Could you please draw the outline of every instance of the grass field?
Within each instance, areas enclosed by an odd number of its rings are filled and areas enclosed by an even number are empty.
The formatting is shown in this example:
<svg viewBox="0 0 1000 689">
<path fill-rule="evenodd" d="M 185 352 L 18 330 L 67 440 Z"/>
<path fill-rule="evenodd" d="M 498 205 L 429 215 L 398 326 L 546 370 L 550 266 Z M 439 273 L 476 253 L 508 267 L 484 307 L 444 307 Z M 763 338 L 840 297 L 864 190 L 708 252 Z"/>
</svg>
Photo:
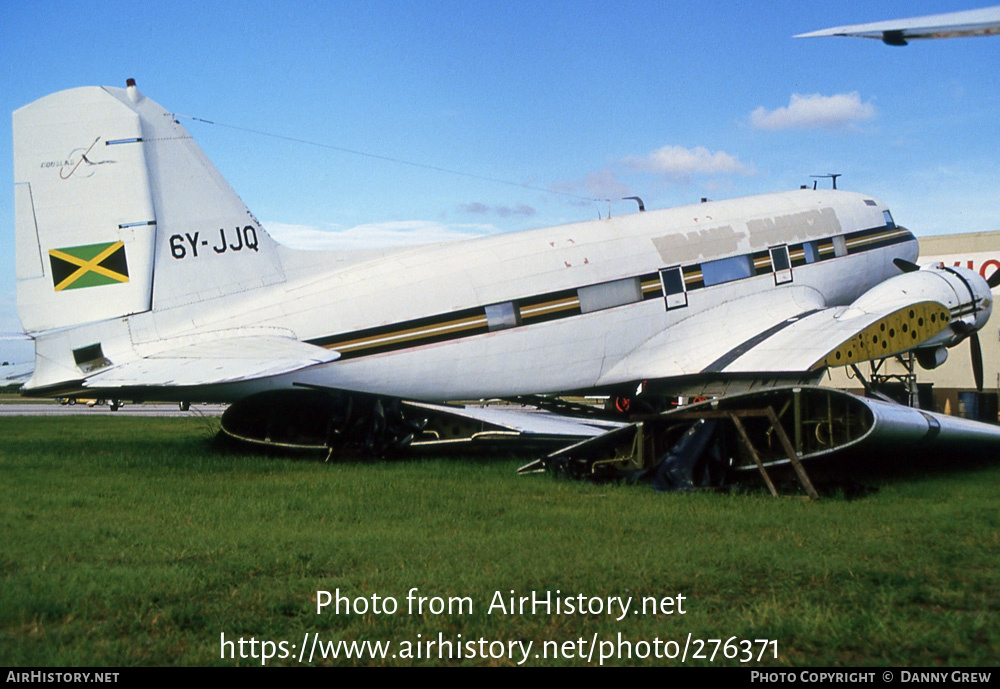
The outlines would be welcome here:
<svg viewBox="0 0 1000 689">
<path fill-rule="evenodd" d="M 44 398 L 30 398 L 22 397 L 17 391 L 20 386 L 16 385 L 5 388 L 0 388 L 0 405 L 13 404 L 43 404 L 47 403 L 56 404 L 55 400 Z"/>
<path fill-rule="evenodd" d="M 259 658 L 221 658 L 222 638 L 264 641 L 285 642 L 286 658 L 272 658 L 268 665 L 294 665 L 305 635 L 317 632 L 321 641 L 392 641 L 389 658 L 313 659 L 315 665 L 434 664 L 514 665 L 521 657 L 442 659 L 403 658 L 406 641 L 533 641 L 527 665 L 589 664 L 584 657 L 536 658 L 546 641 L 586 649 L 585 643 L 631 641 L 633 658 L 607 658 L 605 665 L 680 664 L 680 659 L 638 658 L 642 645 L 673 640 L 690 648 L 685 664 L 738 665 L 719 649 L 714 660 L 694 658 L 694 639 L 774 639 L 778 659 L 758 642 L 747 665 L 994 665 L 1000 654 L 1000 518 L 996 509 L 1000 464 L 941 461 L 958 466 L 945 471 L 926 468 L 870 480 L 878 490 L 853 501 L 834 495 L 815 503 L 751 493 L 658 495 L 646 486 L 594 485 L 513 473 L 521 460 L 509 458 L 460 458 L 331 463 L 219 453 L 211 445 L 216 419 L 62 418 L 0 418 L 0 572 L 0 666 L 260 665 Z M 487 612 L 497 591 L 505 598 L 524 595 L 660 598 L 682 595 L 685 614 L 576 614 Z M 317 591 L 337 591 L 350 598 L 392 597 L 399 605 L 396 614 L 316 613 Z M 409 614 L 406 595 L 414 587 L 425 597 L 468 598 L 472 609 Z"/>
</svg>

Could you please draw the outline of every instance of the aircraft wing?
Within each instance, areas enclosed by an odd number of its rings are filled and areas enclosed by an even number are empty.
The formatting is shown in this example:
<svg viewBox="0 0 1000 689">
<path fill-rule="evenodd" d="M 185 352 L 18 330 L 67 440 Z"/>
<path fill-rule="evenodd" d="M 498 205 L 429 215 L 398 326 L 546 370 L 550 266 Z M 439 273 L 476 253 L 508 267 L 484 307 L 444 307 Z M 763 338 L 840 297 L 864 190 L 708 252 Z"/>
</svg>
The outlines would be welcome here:
<svg viewBox="0 0 1000 689">
<path fill-rule="evenodd" d="M 421 410 L 426 413 L 437 413 L 477 423 L 495 433 L 505 432 L 510 434 L 572 438 L 595 437 L 613 429 L 628 425 L 624 423 L 593 418 L 577 418 L 562 416 L 537 409 L 491 406 L 474 406 L 468 405 L 460 407 L 407 401 L 406 405 Z"/>
<path fill-rule="evenodd" d="M 951 320 L 949 307 L 935 300 L 904 294 L 869 294 L 849 306 L 826 307 L 817 293 L 807 288 L 785 289 L 780 296 L 753 295 L 728 302 L 715 309 L 701 311 L 648 341 L 608 372 L 609 377 L 623 374 L 646 380 L 703 374 L 808 372 L 893 355 L 925 344 L 947 328 Z M 732 313 L 741 313 L 740 327 L 735 327 Z"/>
<path fill-rule="evenodd" d="M 338 352 L 302 342 L 290 336 L 271 334 L 223 334 L 208 340 L 181 342 L 173 347 L 99 371 L 84 380 L 83 385 L 88 388 L 171 387 L 201 386 L 242 381 L 286 373 L 317 364 L 334 361 L 340 356 Z"/>
<path fill-rule="evenodd" d="M 814 37 L 843 36 L 879 39 L 890 45 L 906 45 L 909 40 L 994 35 L 1000 34 L 1000 6 L 981 9 L 870 23 L 837 27 L 801 34 L 795 37 Z"/>
<path fill-rule="evenodd" d="M 693 375 L 712 370 L 714 364 L 750 346 L 783 324 L 791 322 L 805 314 L 826 308 L 821 296 L 813 290 L 803 287 L 791 287 L 774 294 L 755 294 L 722 303 L 713 308 L 700 310 L 661 332 L 627 355 L 617 360 L 614 366 L 603 372 L 602 378 L 609 380 L 649 380 Z M 741 314 L 738 325 L 733 318 L 734 313 Z"/>
<path fill-rule="evenodd" d="M 814 499 L 819 496 L 801 464 L 807 460 L 868 462 L 902 457 L 911 462 L 916 456 L 949 457 L 958 446 L 962 453 L 995 459 L 1000 442 L 1000 427 L 858 396 L 830 388 L 795 385 L 735 395 L 643 417 L 642 421 L 558 450 L 519 469 L 520 474 L 548 469 L 560 475 L 598 480 L 650 480 L 657 491 L 682 491 L 697 488 L 715 488 L 730 483 L 739 475 L 760 474 L 774 497 L 780 494 L 769 473 L 792 467 L 805 492 Z M 732 452 L 735 444 L 741 445 L 743 452 Z"/>
<path fill-rule="evenodd" d="M 924 343 L 948 327 L 951 314 L 945 305 L 930 300 L 900 306 L 886 305 L 868 309 L 842 307 L 817 311 L 783 323 L 747 348 L 736 352 L 729 359 L 716 364 L 720 370 L 730 373 L 740 373 L 760 371 L 799 371 L 841 366 L 898 354 Z"/>
<path fill-rule="evenodd" d="M 33 364 L 12 365 L 3 367 L 0 371 L 0 387 L 5 387 L 14 385 L 19 386 L 27 382 L 31 377 L 33 369 Z"/>
</svg>

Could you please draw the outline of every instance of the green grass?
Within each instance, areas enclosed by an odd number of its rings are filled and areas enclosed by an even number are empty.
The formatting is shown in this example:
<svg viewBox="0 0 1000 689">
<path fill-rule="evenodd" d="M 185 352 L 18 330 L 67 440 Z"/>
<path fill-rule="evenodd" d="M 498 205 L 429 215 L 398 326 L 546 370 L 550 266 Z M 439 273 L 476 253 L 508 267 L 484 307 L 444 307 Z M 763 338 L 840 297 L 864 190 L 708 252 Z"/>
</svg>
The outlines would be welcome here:
<svg viewBox="0 0 1000 689">
<path fill-rule="evenodd" d="M 220 636 L 301 644 L 304 633 L 318 632 L 322 640 L 409 640 L 437 638 L 535 641 L 613 640 L 650 641 L 740 637 L 777 639 L 778 657 L 768 665 L 992 665 L 1000 655 L 1000 518 L 996 510 L 1000 465 L 965 465 L 949 471 L 917 470 L 877 481 L 879 490 L 861 499 L 775 500 L 762 493 L 658 495 L 646 486 L 596 485 L 514 474 L 520 459 L 459 458 L 333 463 L 220 453 L 209 445 L 217 419 L 65 418 L 0 418 L 0 574 L 0 665 L 259 665 L 254 659 L 220 659 Z M 619 623 L 609 615 L 486 614 L 494 592 L 560 591 L 562 596 L 685 596 L 685 615 L 631 615 Z M 349 597 L 393 596 L 401 609 L 394 615 L 315 614 L 316 591 L 337 589 Z M 472 614 L 408 615 L 405 595 L 415 586 L 423 596 L 471 597 Z M 513 664 L 506 660 L 396 660 L 387 663 Z M 531 659 L 528 664 L 581 664 L 585 661 Z M 375 664 L 379 661 L 341 659 L 313 664 Z M 616 664 L 672 664 L 667 660 L 631 659 Z"/>
<path fill-rule="evenodd" d="M 15 385 L 6 387 L 0 387 L 0 405 L 9 404 L 56 404 L 55 400 L 50 399 L 22 397 L 18 392 L 20 385 Z"/>
</svg>

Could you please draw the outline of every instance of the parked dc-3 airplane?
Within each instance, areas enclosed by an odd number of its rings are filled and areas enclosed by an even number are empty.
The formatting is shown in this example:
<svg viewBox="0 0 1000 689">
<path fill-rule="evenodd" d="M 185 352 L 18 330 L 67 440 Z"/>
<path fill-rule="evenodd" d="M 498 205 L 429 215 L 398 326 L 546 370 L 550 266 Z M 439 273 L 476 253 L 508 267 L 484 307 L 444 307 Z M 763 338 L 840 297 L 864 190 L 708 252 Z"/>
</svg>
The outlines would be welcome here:
<svg viewBox="0 0 1000 689">
<path fill-rule="evenodd" d="M 816 381 L 827 368 L 918 349 L 929 366 L 944 359 L 944 351 L 984 326 L 993 306 L 988 282 L 974 272 L 950 267 L 916 268 L 917 242 L 881 201 L 860 193 L 806 189 L 721 201 L 425 247 L 348 253 L 294 251 L 275 243 L 171 113 L 143 95 L 131 80 L 126 88 L 75 88 L 42 98 L 14 112 L 18 313 L 37 350 L 34 375 L 22 390 L 26 395 L 232 402 L 223 423 L 230 435 L 276 444 L 333 445 L 366 437 L 369 448 L 404 444 L 426 432 L 424 418 L 440 409 L 426 402 L 586 392 L 614 395 L 714 395 Z"/>
</svg>

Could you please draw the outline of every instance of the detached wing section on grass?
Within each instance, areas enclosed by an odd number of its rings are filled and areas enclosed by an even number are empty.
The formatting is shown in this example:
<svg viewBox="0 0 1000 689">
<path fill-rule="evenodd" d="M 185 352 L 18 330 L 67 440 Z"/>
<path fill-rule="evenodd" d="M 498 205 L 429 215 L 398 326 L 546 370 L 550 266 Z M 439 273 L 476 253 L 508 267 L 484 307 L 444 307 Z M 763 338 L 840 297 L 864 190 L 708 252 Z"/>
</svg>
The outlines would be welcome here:
<svg viewBox="0 0 1000 689">
<path fill-rule="evenodd" d="M 592 418 L 571 418 L 536 409 L 511 406 L 455 406 L 406 401 L 405 404 L 427 419 L 427 427 L 413 442 L 412 447 L 439 447 L 465 443 L 484 444 L 543 445 L 549 443 L 561 444 L 598 436 L 610 430 L 626 426 L 626 423 Z"/>
</svg>

